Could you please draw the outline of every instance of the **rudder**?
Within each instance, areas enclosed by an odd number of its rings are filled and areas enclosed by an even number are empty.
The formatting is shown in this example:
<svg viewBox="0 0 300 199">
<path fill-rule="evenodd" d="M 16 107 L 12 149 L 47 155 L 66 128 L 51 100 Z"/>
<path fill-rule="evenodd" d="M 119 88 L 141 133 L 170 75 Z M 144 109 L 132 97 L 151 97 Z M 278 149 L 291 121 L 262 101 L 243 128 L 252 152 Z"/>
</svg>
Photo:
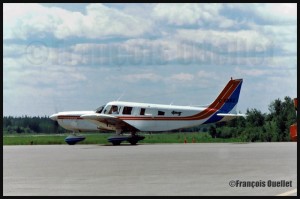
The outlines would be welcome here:
<svg viewBox="0 0 300 199">
<path fill-rule="evenodd" d="M 217 114 L 222 113 L 236 113 L 235 109 L 238 102 L 243 79 L 231 79 L 224 88 L 219 95 L 215 100 L 208 108 L 209 108 L 213 110 L 217 110 L 205 123 L 217 122 L 223 118 L 222 116 L 218 116 Z"/>
</svg>

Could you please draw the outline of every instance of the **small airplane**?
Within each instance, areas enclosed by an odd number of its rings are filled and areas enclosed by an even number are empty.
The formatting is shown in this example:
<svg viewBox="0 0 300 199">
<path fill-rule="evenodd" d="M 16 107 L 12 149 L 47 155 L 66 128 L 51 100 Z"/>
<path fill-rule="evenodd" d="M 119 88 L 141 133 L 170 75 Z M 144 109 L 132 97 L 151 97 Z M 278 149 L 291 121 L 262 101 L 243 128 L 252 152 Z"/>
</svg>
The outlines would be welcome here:
<svg viewBox="0 0 300 199">
<path fill-rule="evenodd" d="M 244 79 L 231 79 L 227 84 L 215 100 L 211 104 L 202 106 L 182 106 L 129 102 L 119 101 L 111 101 L 93 111 L 76 111 L 60 112 L 49 116 L 52 120 L 57 121 L 59 125 L 68 130 L 73 131 L 73 136 L 69 136 L 64 140 L 69 144 L 74 144 L 85 139 L 83 136 L 76 136 L 74 133 L 86 131 L 97 131 L 102 130 L 115 131 L 116 135 L 108 138 L 108 141 L 115 145 L 119 145 L 123 141 L 127 141 L 134 146 L 139 141 L 144 139 L 144 136 L 137 135 L 137 132 L 149 132 L 168 131 L 196 126 L 203 124 L 214 123 L 224 121 L 228 121 L 240 116 L 246 117 L 244 114 L 237 114 L 236 109 L 243 80 Z M 123 135 L 124 132 L 131 132 L 130 136 Z"/>
</svg>

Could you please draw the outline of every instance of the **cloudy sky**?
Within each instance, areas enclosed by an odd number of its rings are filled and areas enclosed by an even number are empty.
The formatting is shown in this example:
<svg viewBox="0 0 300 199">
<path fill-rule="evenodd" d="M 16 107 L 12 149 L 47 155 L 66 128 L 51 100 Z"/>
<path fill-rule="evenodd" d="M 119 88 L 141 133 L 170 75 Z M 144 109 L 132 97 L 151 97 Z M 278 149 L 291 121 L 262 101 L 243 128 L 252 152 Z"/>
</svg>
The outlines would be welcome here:
<svg viewBox="0 0 300 199">
<path fill-rule="evenodd" d="M 93 110 L 109 101 L 116 100 L 181 105 L 198 105 L 211 103 L 230 79 L 230 77 L 244 79 L 237 110 L 244 112 L 249 108 L 255 108 L 267 113 L 270 102 L 278 98 L 282 99 L 286 96 L 297 97 L 297 4 L 109 4 L 50 4 L 3 4 L 3 116 L 40 116 L 49 115 L 59 111 L 78 110 Z"/>
</svg>

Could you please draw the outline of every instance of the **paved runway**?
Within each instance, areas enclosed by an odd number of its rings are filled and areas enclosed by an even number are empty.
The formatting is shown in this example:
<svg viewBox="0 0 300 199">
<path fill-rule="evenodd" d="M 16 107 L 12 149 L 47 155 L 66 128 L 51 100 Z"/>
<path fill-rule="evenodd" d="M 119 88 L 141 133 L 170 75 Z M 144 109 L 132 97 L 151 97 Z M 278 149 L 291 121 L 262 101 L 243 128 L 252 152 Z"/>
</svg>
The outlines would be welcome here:
<svg viewBox="0 0 300 199">
<path fill-rule="evenodd" d="M 130 195 L 135 196 L 139 195 L 154 196 L 166 195 L 173 196 L 181 195 L 185 196 L 192 195 L 196 196 L 225 195 L 277 195 L 281 194 L 297 196 L 297 143 L 293 142 L 286 143 L 199 143 L 177 144 L 142 144 L 134 146 L 124 144 L 119 146 L 103 145 L 48 145 L 18 146 L 3 146 L 3 195 L 38 195 L 45 196 L 68 195 L 78 195 L 82 196 L 93 195 L 101 196 L 114 195 Z M 290 187 L 268 187 L 272 184 L 272 180 L 274 185 L 281 186 L 285 185 Z"/>
</svg>

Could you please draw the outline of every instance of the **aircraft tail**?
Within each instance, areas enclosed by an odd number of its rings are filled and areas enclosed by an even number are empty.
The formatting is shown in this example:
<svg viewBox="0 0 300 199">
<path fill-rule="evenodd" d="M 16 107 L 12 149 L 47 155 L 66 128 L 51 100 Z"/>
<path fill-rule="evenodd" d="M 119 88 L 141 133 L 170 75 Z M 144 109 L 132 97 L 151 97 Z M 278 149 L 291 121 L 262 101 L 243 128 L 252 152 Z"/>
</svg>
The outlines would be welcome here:
<svg viewBox="0 0 300 199">
<path fill-rule="evenodd" d="M 204 123 L 208 123 L 220 121 L 223 119 L 226 120 L 232 119 L 238 116 L 245 116 L 241 114 L 236 114 L 236 106 L 238 102 L 243 79 L 232 79 L 231 77 L 231 79 L 224 88 L 216 99 L 209 105 L 208 109 L 212 110 L 216 110 L 212 117 L 211 117 Z"/>
<path fill-rule="evenodd" d="M 218 107 L 220 113 L 235 113 L 236 111 L 236 106 L 238 102 L 243 79 L 231 79 L 216 99 L 210 106 Z"/>
</svg>

